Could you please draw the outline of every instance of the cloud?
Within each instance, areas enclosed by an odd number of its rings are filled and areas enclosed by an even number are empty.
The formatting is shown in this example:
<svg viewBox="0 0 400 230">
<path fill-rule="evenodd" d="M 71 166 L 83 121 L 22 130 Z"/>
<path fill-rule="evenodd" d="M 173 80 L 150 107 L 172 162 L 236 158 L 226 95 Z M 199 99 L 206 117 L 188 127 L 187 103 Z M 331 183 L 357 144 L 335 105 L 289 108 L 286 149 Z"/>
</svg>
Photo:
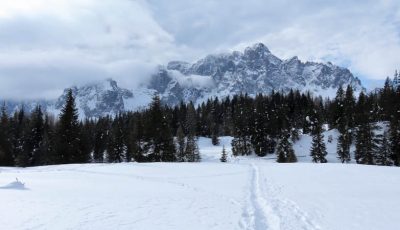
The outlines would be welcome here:
<svg viewBox="0 0 400 230">
<path fill-rule="evenodd" d="M 164 64 L 170 60 L 180 60 L 193 61 L 210 53 L 239 50 L 256 42 L 264 42 L 272 52 L 283 58 L 289 58 L 296 55 L 303 60 L 330 61 L 349 68 L 358 76 L 368 80 L 383 79 L 399 67 L 397 61 L 400 56 L 400 2 L 393 0 L 350 0 L 345 2 L 329 0 L 325 1 L 303 0 L 298 1 L 278 0 L 190 0 L 37 0 L 33 1 L 15 0 L 0 2 L 0 98 L 12 98 L 25 99 L 57 97 L 63 89 L 74 84 L 82 84 L 111 77 L 118 80 L 123 87 L 132 88 L 146 81 L 157 64 Z"/>
<path fill-rule="evenodd" d="M 9 10 L 0 11 L 0 82 L 0 97 L 5 98 L 31 99 L 42 98 L 54 98 L 60 95 L 63 89 L 72 85 L 108 78 L 113 78 L 118 80 L 128 88 L 134 87 L 147 79 L 150 71 L 158 64 L 174 57 L 172 50 L 179 50 L 174 45 L 174 38 L 160 27 L 152 17 L 145 2 L 124 0 L 116 1 L 105 0 L 100 2 L 92 0 L 73 1 L 63 1 L 39 0 L 31 7 L 23 5 L 21 0 L 13 4 L 8 3 L 0 8 Z"/>
<path fill-rule="evenodd" d="M 365 1 L 354 0 L 346 1 L 314 1 L 310 0 L 292 1 L 268 0 L 270 1 L 252 0 L 248 1 L 238 0 L 233 2 L 228 0 L 212 1 L 205 1 L 209 4 L 203 4 L 204 1 L 193 1 L 175 0 L 173 5 L 168 1 L 162 1 L 164 4 L 157 4 L 158 0 L 150 0 L 154 5 L 158 5 L 156 17 L 161 25 L 179 41 L 194 48 L 206 50 L 240 50 L 256 42 L 264 42 L 272 52 L 283 58 L 298 56 L 304 60 L 319 61 L 329 61 L 349 68 L 360 77 L 371 79 L 381 79 L 393 74 L 395 69 L 399 68 L 398 59 L 400 55 L 400 2 L 394 0 L 378 1 L 369 0 Z"/>
</svg>

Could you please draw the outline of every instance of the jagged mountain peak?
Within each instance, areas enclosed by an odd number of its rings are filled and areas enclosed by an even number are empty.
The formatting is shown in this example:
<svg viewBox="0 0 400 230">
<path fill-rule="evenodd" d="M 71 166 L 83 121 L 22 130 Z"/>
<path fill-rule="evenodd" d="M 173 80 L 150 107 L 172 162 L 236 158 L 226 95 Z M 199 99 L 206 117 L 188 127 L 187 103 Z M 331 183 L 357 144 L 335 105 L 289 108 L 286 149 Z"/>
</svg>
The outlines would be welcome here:
<svg viewBox="0 0 400 230">
<path fill-rule="evenodd" d="M 331 63 L 303 62 L 296 56 L 286 60 L 282 60 L 276 56 L 262 43 L 257 43 L 240 51 L 234 51 L 230 53 L 212 54 L 192 63 L 181 61 L 170 61 L 167 66 L 159 66 L 152 76 L 149 84 L 141 86 L 133 90 L 129 90 L 122 87 L 113 79 L 109 79 L 80 86 L 71 87 L 76 100 L 81 117 L 97 117 L 107 115 L 113 115 L 123 111 L 134 110 L 145 107 L 151 100 L 155 92 L 160 95 L 163 102 L 170 105 L 177 105 L 180 101 L 200 103 L 211 97 L 217 97 L 222 98 L 236 94 L 246 93 L 250 96 L 255 96 L 260 93 L 265 94 L 275 91 L 289 92 L 290 89 L 297 89 L 303 92 L 309 91 L 316 96 L 334 97 L 338 87 L 352 85 L 356 93 L 360 92 L 363 88 L 359 79 L 353 76 L 349 70 L 335 65 Z M 56 101 L 40 102 L 51 112 L 58 113 L 65 102 L 66 90 Z M 9 104 L 15 107 L 17 103 Z"/>
<path fill-rule="evenodd" d="M 172 82 L 166 79 L 172 79 L 173 71 L 177 71 L 188 78 L 193 75 L 207 77 L 211 77 L 214 82 L 213 87 L 205 88 L 200 91 L 196 91 L 195 95 L 199 95 L 197 100 L 202 100 L 211 96 L 216 96 L 223 97 L 229 95 L 240 93 L 247 93 L 250 95 L 254 95 L 258 93 L 268 93 L 274 90 L 280 90 L 287 91 L 292 88 L 304 91 L 310 91 L 314 94 L 326 97 L 333 97 L 338 87 L 348 85 L 352 85 L 357 93 L 363 89 L 359 79 L 353 76 L 349 70 L 332 64 L 332 63 L 303 62 L 296 56 L 286 60 L 283 60 L 272 54 L 268 48 L 262 43 L 257 43 L 246 48 L 243 52 L 235 51 L 231 53 L 217 54 L 209 55 L 191 64 L 184 62 L 175 61 L 169 63 L 162 76 L 152 76 L 158 80 L 157 83 L 163 82 L 166 84 L 155 84 L 153 89 L 163 89 L 160 93 L 170 99 L 170 94 L 179 95 L 184 95 L 179 99 L 186 100 L 184 91 L 190 90 L 181 85 L 173 84 L 174 93 L 168 91 Z M 192 101 L 194 97 L 190 97 Z"/>
<path fill-rule="evenodd" d="M 255 44 L 246 48 L 245 47 L 244 54 L 255 53 L 259 55 L 260 56 L 271 54 L 270 50 L 262 43 L 255 43 Z"/>
<path fill-rule="evenodd" d="M 75 86 L 71 87 L 72 92 L 76 99 L 77 106 L 82 114 L 87 117 L 95 117 L 113 114 L 116 114 L 121 111 L 125 111 L 124 100 L 133 98 L 133 94 L 130 90 L 126 89 L 120 88 L 115 80 L 111 79 L 107 79 L 103 81 L 89 83 L 82 86 Z M 66 95 L 69 89 L 65 89 L 63 95 L 59 97 L 55 104 L 55 109 L 60 110 L 65 102 Z"/>
</svg>

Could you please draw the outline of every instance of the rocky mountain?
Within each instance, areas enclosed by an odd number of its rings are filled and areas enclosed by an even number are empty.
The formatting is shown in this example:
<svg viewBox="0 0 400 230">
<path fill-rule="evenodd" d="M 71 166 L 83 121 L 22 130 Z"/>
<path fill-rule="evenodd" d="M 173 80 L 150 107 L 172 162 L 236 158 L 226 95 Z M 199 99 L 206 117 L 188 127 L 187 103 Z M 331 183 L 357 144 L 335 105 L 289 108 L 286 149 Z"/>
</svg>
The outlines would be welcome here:
<svg viewBox="0 0 400 230">
<path fill-rule="evenodd" d="M 363 90 L 360 80 L 352 75 L 348 69 L 339 67 L 329 63 L 302 62 L 296 57 L 284 61 L 272 54 L 264 44 L 259 43 L 245 49 L 242 53 L 237 51 L 226 54 L 210 55 L 193 63 L 178 61 L 172 61 L 166 66 L 159 66 L 156 72 L 151 77 L 150 83 L 133 90 L 126 89 L 118 85 L 116 81 L 109 79 L 103 82 L 72 87 L 72 91 L 76 98 L 78 108 L 82 117 L 95 117 L 116 114 L 121 111 L 134 110 L 144 107 L 151 101 L 152 96 L 156 93 L 160 94 L 163 102 L 170 105 L 178 104 L 181 100 L 199 103 L 209 98 L 217 96 L 221 98 L 232 95 L 244 93 L 254 96 L 259 93 L 267 94 L 273 91 L 280 91 L 287 92 L 291 89 L 298 89 L 304 92 L 309 91 L 315 95 L 333 98 L 338 87 L 352 85 L 356 92 Z M 25 103 L 25 108 L 28 110 L 37 104 L 41 104 L 48 112 L 58 114 L 65 100 L 66 90 L 56 101 L 45 101 Z M 10 111 L 18 107 L 18 103 L 9 102 L 7 107 Z"/>
<path fill-rule="evenodd" d="M 235 52 L 228 54 L 210 55 L 192 64 L 184 62 L 176 61 L 171 62 L 165 67 L 160 67 L 159 73 L 154 76 L 150 88 L 157 90 L 163 97 L 162 99 L 169 104 L 173 104 L 182 99 L 186 101 L 191 100 L 197 102 L 213 96 L 225 97 L 225 96 L 243 93 L 248 93 L 251 97 L 259 93 L 269 93 L 273 90 L 287 92 L 291 89 L 298 89 L 304 92 L 309 91 L 315 95 L 320 95 L 324 97 L 334 97 L 337 87 L 351 85 L 356 91 L 360 92 L 363 88 L 359 79 L 353 76 L 351 72 L 347 69 L 336 66 L 328 62 L 327 64 L 311 62 L 302 62 L 296 57 L 286 60 L 282 60 L 272 54 L 264 44 L 259 43 L 247 48 L 242 52 Z"/>
<path fill-rule="evenodd" d="M 92 117 L 103 116 L 109 114 L 116 114 L 120 111 L 125 111 L 125 105 L 124 101 L 128 100 L 133 98 L 133 93 L 129 90 L 118 87 L 117 82 L 113 80 L 109 79 L 103 82 L 96 84 L 90 84 L 80 87 L 75 86 L 71 88 L 73 94 L 76 98 L 77 107 L 78 107 L 81 113 L 85 114 L 86 117 Z M 63 94 L 57 100 L 54 105 L 54 107 L 57 111 L 61 109 L 65 102 L 68 89 L 66 89 Z"/>
</svg>

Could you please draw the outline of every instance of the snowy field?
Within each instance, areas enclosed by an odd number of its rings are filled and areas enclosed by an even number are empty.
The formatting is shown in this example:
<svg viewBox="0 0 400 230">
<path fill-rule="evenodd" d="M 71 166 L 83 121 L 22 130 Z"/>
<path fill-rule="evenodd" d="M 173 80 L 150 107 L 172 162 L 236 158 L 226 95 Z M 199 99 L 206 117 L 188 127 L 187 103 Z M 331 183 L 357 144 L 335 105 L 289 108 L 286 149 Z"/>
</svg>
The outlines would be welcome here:
<svg viewBox="0 0 400 230">
<path fill-rule="evenodd" d="M 230 137 L 221 139 L 221 146 L 217 147 L 210 145 L 211 141 L 205 138 L 198 140 L 204 163 L 101 164 L 48 166 L 23 169 L 17 168 L 0 168 L 0 225 L 3 230 L 42 229 L 201 229 L 269 229 L 273 230 L 280 229 L 350 229 L 354 230 L 379 229 L 392 230 L 399 229 L 398 219 L 400 211 L 400 168 L 356 165 L 299 163 L 295 164 L 276 164 L 271 158 L 257 159 L 253 157 L 230 159 L 230 163 L 218 163 L 223 143 L 229 148 Z M 302 143 L 295 145 L 300 152 Z"/>
</svg>

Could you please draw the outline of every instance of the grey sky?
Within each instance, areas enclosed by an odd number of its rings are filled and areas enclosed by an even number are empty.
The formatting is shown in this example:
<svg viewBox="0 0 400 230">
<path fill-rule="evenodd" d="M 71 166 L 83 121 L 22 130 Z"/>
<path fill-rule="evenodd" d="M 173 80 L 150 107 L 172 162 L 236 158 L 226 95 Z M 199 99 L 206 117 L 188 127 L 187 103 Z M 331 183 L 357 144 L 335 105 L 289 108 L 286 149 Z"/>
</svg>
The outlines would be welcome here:
<svg viewBox="0 0 400 230">
<path fill-rule="evenodd" d="M 274 54 L 282 58 L 289 58 L 297 54 L 301 60 L 328 61 L 350 68 L 354 74 L 365 80 L 382 79 L 392 74 L 399 64 L 400 52 L 400 2 L 393 0 L 374 1 L 370 0 L 327 1 L 307 0 L 290 1 L 280 0 L 149 0 L 16 0 L 10 1 L 0 0 L 0 97 L 24 99 L 35 98 L 53 98 L 58 96 L 63 89 L 74 84 L 80 84 L 112 77 L 128 88 L 133 88 L 145 80 L 156 64 L 164 64 L 170 60 L 184 60 L 193 61 L 207 54 L 241 49 L 255 42 L 264 42 Z"/>
</svg>

